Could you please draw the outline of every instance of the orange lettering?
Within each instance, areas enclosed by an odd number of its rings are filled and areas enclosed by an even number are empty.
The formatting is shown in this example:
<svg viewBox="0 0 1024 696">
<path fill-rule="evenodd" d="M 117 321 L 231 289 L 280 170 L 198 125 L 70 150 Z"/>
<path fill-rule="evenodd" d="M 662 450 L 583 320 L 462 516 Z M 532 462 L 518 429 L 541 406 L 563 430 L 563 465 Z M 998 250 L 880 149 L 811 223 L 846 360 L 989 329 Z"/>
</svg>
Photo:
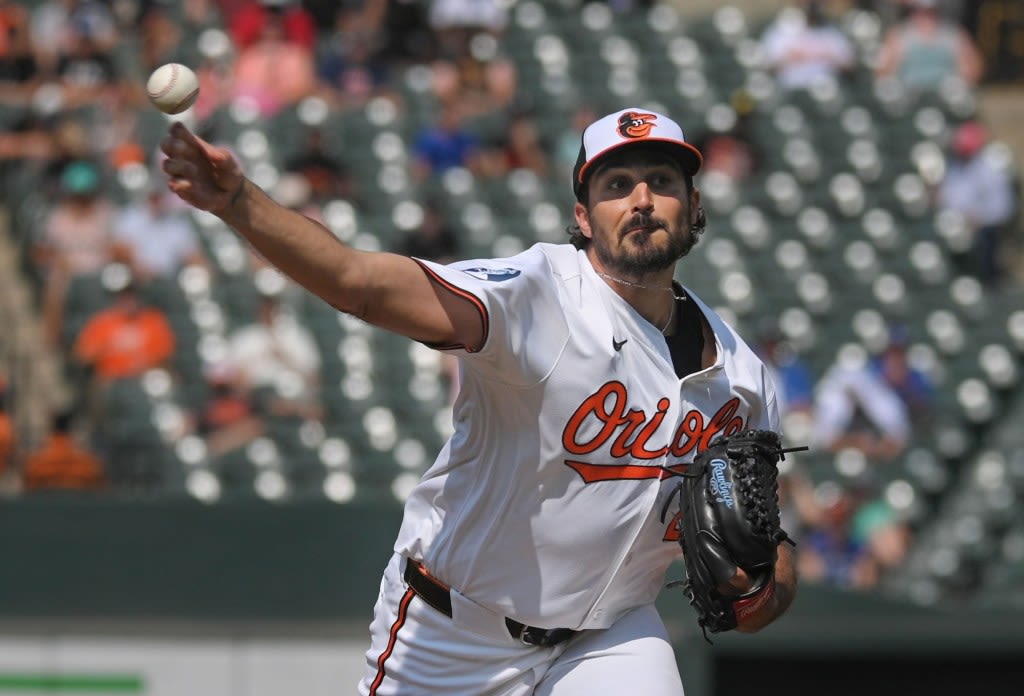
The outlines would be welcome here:
<svg viewBox="0 0 1024 696">
<path fill-rule="evenodd" d="M 707 449 L 717 436 L 734 434 L 745 427 L 745 419 L 738 415 L 741 402 L 738 397 L 728 399 L 708 420 L 698 409 L 693 409 L 682 416 L 669 446 L 649 450 L 648 444 L 662 425 L 671 405 L 671 399 L 664 397 L 659 399 L 655 412 L 648 418 L 647 413 L 638 409 L 625 410 L 628 399 L 627 389 L 620 381 L 607 382 L 583 401 L 569 419 L 563 432 L 563 445 L 567 453 L 577 455 L 592 454 L 610 441 L 609 455 L 614 458 L 628 458 L 633 461 L 657 459 L 667 455 L 681 459 Z M 689 466 L 689 462 L 678 462 L 669 466 L 652 466 L 641 464 L 603 464 L 567 459 L 563 462 L 578 474 L 585 483 L 619 480 L 662 480 L 684 474 Z M 663 541 L 678 542 L 680 537 L 680 512 L 676 513 L 666 526 Z M 588 440 L 581 440 L 580 430 L 593 419 L 601 426 L 596 434 Z"/>
<path fill-rule="evenodd" d="M 631 455 L 632 448 L 628 441 L 636 429 L 646 421 L 646 414 L 642 411 L 631 409 L 626 416 L 626 422 L 620 433 L 611 446 L 611 455 L 616 458 Z"/>
<path fill-rule="evenodd" d="M 731 435 L 741 430 L 745 426 L 742 418 L 736 415 L 739 408 L 740 402 L 738 398 L 734 397 L 721 406 L 706 424 L 703 416 L 698 410 L 692 410 L 684 415 L 674 437 L 670 451 L 675 456 L 683 456 L 695 451 L 702 451 L 708 448 L 712 440 L 720 434 Z"/>
<path fill-rule="evenodd" d="M 679 542 L 681 537 L 681 513 L 677 511 L 666 527 L 665 533 L 663 537 L 663 541 Z"/>
<path fill-rule="evenodd" d="M 658 401 L 656 413 L 649 419 L 644 411 L 637 409 L 625 410 L 628 395 L 625 386 L 619 382 L 608 382 L 596 392 L 585 399 L 569 419 L 563 432 L 563 445 L 568 453 L 578 455 L 591 453 L 600 448 L 614 436 L 610 449 L 610 456 L 617 458 L 629 456 L 635 459 L 657 459 L 668 453 L 668 446 L 652 450 L 647 448 L 647 443 L 661 425 L 672 402 L 664 396 Z M 580 442 L 579 431 L 591 417 L 603 425 L 590 440 Z"/>
<path fill-rule="evenodd" d="M 625 386 L 619 382 L 608 382 L 592 395 L 585 399 L 570 418 L 563 432 L 563 445 L 567 452 L 578 455 L 594 452 L 605 443 L 622 423 L 622 410 L 626 395 Z M 589 442 L 581 443 L 577 442 L 576 437 L 581 426 L 591 415 L 605 424 L 598 434 Z M 609 396 L 614 397 L 613 407 L 611 411 L 605 410 L 605 404 Z"/>
<path fill-rule="evenodd" d="M 661 398 L 657 405 L 657 410 L 652 418 L 638 435 L 632 446 L 630 451 L 633 457 L 637 459 L 648 459 L 659 458 L 665 455 L 668 451 L 668 447 L 662 447 L 656 450 L 648 450 L 646 447 L 648 441 L 653 434 L 660 426 L 670 405 L 670 401 L 666 398 Z"/>
</svg>

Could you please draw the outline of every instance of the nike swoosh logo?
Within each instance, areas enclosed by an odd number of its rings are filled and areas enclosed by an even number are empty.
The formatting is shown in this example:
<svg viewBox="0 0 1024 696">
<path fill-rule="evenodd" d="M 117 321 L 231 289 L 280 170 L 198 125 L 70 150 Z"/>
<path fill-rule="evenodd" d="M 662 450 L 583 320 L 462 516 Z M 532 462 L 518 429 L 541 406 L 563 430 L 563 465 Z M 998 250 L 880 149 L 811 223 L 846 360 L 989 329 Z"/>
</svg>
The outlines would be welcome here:
<svg viewBox="0 0 1024 696">
<path fill-rule="evenodd" d="M 624 344 L 629 340 L 627 339 L 623 339 L 619 341 L 613 338 L 612 341 L 613 347 L 616 352 L 619 352 Z"/>
</svg>

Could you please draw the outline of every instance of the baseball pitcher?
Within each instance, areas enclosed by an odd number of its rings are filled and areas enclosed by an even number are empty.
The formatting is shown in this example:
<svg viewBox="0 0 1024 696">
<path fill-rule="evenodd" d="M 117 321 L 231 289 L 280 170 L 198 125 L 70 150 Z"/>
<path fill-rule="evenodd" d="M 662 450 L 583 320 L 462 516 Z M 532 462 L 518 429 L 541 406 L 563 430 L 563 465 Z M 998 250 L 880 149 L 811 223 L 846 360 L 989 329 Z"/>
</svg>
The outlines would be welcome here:
<svg viewBox="0 0 1024 696">
<path fill-rule="evenodd" d="M 174 123 L 162 144 L 170 189 L 191 205 L 218 215 L 285 273 L 341 311 L 459 357 L 461 387 L 454 409 L 455 431 L 407 501 L 393 556 L 383 573 L 360 694 L 562 695 L 592 693 L 680 696 L 684 691 L 671 644 L 654 605 L 671 563 L 683 553 L 688 571 L 683 585 L 704 631 L 757 631 L 784 612 L 797 586 L 787 537 L 779 527 L 775 475 L 781 448 L 775 392 L 764 366 L 738 334 L 689 289 L 674 281 L 677 266 L 704 232 L 704 215 L 693 179 L 703 159 L 669 116 L 629 107 L 599 119 L 585 130 L 572 183 L 576 200 L 569 244 L 539 244 L 512 258 L 471 260 L 448 265 L 347 247 L 322 226 L 279 205 L 244 176 L 231 156 Z"/>
</svg>

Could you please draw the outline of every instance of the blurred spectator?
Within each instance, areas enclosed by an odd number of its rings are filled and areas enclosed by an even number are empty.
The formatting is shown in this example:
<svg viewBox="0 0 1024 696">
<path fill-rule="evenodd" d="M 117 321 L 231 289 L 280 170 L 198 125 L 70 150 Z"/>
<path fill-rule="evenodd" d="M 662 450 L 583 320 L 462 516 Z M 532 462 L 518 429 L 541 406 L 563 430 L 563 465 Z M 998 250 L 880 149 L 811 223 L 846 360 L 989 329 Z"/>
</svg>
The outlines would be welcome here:
<svg viewBox="0 0 1024 696">
<path fill-rule="evenodd" d="M 434 174 L 442 174 L 449 169 L 456 167 L 466 167 L 473 171 L 479 171 L 480 140 L 466 127 L 461 105 L 455 100 L 442 104 L 440 113 L 435 123 L 425 128 L 417 135 L 414 145 L 414 170 L 421 179 Z"/>
<path fill-rule="evenodd" d="M 278 295 L 266 294 L 261 298 L 257 320 L 235 330 L 229 337 L 230 361 L 239 370 L 241 383 L 248 389 L 253 391 L 261 412 L 276 416 L 289 416 L 318 419 L 322 417 L 322 405 L 320 399 L 320 355 L 313 335 L 284 307 Z"/>
<path fill-rule="evenodd" d="M 21 118 L 14 119 L 5 129 L 0 130 L 0 166 L 16 168 L 23 164 L 28 166 L 27 170 L 21 168 L 19 179 L 27 173 L 35 174 L 41 169 L 45 169 L 47 161 L 56 156 L 57 148 L 53 125 L 38 113 L 27 113 Z M 9 100 L 11 104 L 17 101 L 17 97 L 9 95 L 5 97 L 0 94 L 0 99 Z M 0 93 L 5 88 L 0 85 Z"/>
<path fill-rule="evenodd" d="M 192 108 L 197 124 L 210 123 L 212 117 L 219 109 L 230 101 L 232 96 L 233 84 L 234 63 L 233 59 L 204 57 L 195 65 L 195 71 L 200 87 L 200 92 Z M 209 131 L 205 134 L 213 139 L 217 139 L 216 132 Z"/>
<path fill-rule="evenodd" d="M 497 39 L 503 33 L 508 21 L 508 5 L 500 0 L 430 0 L 428 22 L 438 38 L 438 44 L 443 52 L 451 58 L 458 58 L 471 53 L 471 40 L 478 34 L 486 35 Z"/>
<path fill-rule="evenodd" d="M 705 175 L 712 172 L 720 174 L 735 182 L 743 181 L 757 171 L 762 156 L 758 145 L 752 133 L 752 122 L 755 104 L 752 97 L 744 90 L 733 96 L 726 118 L 723 122 L 711 124 L 710 132 L 698 140 L 697 145 L 703 155 L 702 171 Z"/>
<path fill-rule="evenodd" d="M 533 94 L 523 89 L 518 67 L 515 61 L 508 57 L 500 56 L 487 61 L 484 68 L 484 80 L 485 92 L 483 96 L 490 110 L 518 114 L 530 113 L 536 105 Z"/>
<path fill-rule="evenodd" d="M 11 104 L 25 103 L 30 96 L 38 78 L 38 68 L 32 45 L 29 20 L 30 14 L 22 4 L 11 0 L 0 0 L 0 103 Z"/>
<path fill-rule="evenodd" d="M 279 26 L 280 35 L 285 40 L 299 45 L 309 50 L 314 49 L 317 41 L 316 26 L 313 16 L 298 0 L 242 0 L 233 2 L 229 0 L 221 3 L 225 16 L 229 34 L 235 45 L 240 51 L 248 48 L 261 40 L 268 25 L 273 24 Z"/>
<path fill-rule="evenodd" d="M 462 81 L 463 77 L 456 62 L 448 59 L 434 60 L 429 66 L 430 70 L 430 87 L 433 98 L 437 104 L 444 104 L 459 101 L 464 101 L 464 94 Z M 463 105 L 463 117 L 467 106 Z"/>
<path fill-rule="evenodd" d="M 424 206 L 424 222 L 404 238 L 397 251 L 404 255 L 445 264 L 460 259 L 461 247 L 458 234 L 436 202 L 427 201 Z"/>
<path fill-rule="evenodd" d="M 937 90 L 947 78 L 956 77 L 969 86 L 977 85 L 984 73 L 984 59 L 973 40 L 960 25 L 942 16 L 937 0 L 905 0 L 906 16 L 886 31 L 874 71 L 877 77 L 890 77 L 898 79 L 905 89 L 915 92 Z"/>
<path fill-rule="evenodd" d="M 110 234 L 116 209 L 114 204 L 103 188 L 102 177 L 99 167 L 90 161 L 82 160 L 69 163 L 60 174 L 58 198 L 46 216 L 37 248 L 37 261 L 45 271 L 64 270 L 70 275 L 97 274 L 110 259 Z"/>
<path fill-rule="evenodd" d="M 108 4 L 97 0 L 45 0 L 36 5 L 31 14 L 32 43 L 37 53 L 37 60 L 44 73 L 51 76 L 56 75 L 61 53 L 75 44 L 78 38 L 85 36 L 97 53 L 107 53 L 115 47 L 119 38 L 117 24 Z"/>
<path fill-rule="evenodd" d="M 473 119 L 481 118 L 506 124 L 510 115 L 524 114 L 530 111 L 533 104 L 532 95 L 522 90 L 518 67 L 513 59 L 503 56 L 482 60 L 466 57 L 454 63 L 457 93 L 447 95 L 442 91 L 438 92 L 439 101 L 448 98 L 458 98 L 465 117 Z M 440 61 L 434 64 L 437 70 L 446 63 Z"/>
<path fill-rule="evenodd" d="M 33 249 L 33 257 L 43 284 L 43 313 L 46 335 L 54 346 L 60 342 L 63 320 L 62 310 L 68 285 L 74 277 L 98 274 L 111 258 L 111 234 L 116 208 L 102 187 L 100 170 L 92 162 L 81 160 L 69 163 L 60 174 L 58 198 L 44 219 L 40 234 Z"/>
<path fill-rule="evenodd" d="M 766 30 L 762 38 L 762 46 L 767 64 L 773 71 L 780 86 L 784 89 L 806 89 L 823 80 L 837 80 L 854 67 L 856 56 L 852 42 L 827 16 L 824 0 L 801 0 L 797 4 L 781 11 L 777 18 Z"/>
<path fill-rule="evenodd" d="M 25 490 L 64 489 L 94 489 L 104 485 L 104 469 L 100 458 L 76 439 L 72 430 L 73 414 L 69 409 L 58 413 L 53 417 L 51 429 L 41 446 L 27 456 L 23 473 L 23 482 Z"/>
<path fill-rule="evenodd" d="M 505 145 L 505 165 L 507 170 L 525 169 L 530 171 L 542 178 L 546 178 L 550 172 L 548 153 L 552 144 L 548 142 L 540 131 L 533 117 L 527 113 L 520 113 L 513 116 L 508 128 L 507 141 Z"/>
<path fill-rule="evenodd" d="M 813 483 L 809 475 L 798 466 L 799 460 L 791 455 L 785 460 L 787 468 L 780 468 L 778 483 L 781 525 L 791 538 L 798 543 L 808 528 L 821 522 L 821 511 L 816 500 Z"/>
<path fill-rule="evenodd" d="M 13 470 L 17 440 L 13 420 L 8 409 L 8 397 L 7 382 L 3 375 L 0 375 L 0 481 L 6 472 Z"/>
<path fill-rule="evenodd" d="M 325 140 L 323 131 L 318 128 L 308 128 L 305 132 L 305 138 L 300 148 L 285 160 L 283 167 L 284 171 L 301 175 L 309 186 L 309 199 L 311 205 L 319 208 L 336 199 L 347 200 L 358 208 L 361 204 L 360 192 L 348 166 L 340 159 L 332 154 Z"/>
<path fill-rule="evenodd" d="M 207 265 L 198 240 L 195 228 L 187 214 L 179 208 L 170 206 L 169 194 L 160 182 L 153 184 L 142 199 L 130 203 L 121 208 L 116 218 L 113 229 L 114 257 L 129 266 L 132 276 L 144 285 L 151 278 L 173 278 L 180 269 L 187 265 Z"/>
<path fill-rule="evenodd" d="M 209 395 L 198 414 L 196 430 L 205 441 L 209 454 L 215 458 L 242 447 L 265 432 L 265 424 L 256 412 L 253 397 L 242 381 L 239 372 L 227 362 L 209 365 L 204 371 L 209 389 Z"/>
<path fill-rule="evenodd" d="M 784 419 L 791 413 L 805 413 L 810 415 L 814 408 L 814 375 L 810 368 L 791 344 L 783 336 L 774 320 L 768 320 L 758 331 L 755 351 L 762 360 L 770 373 L 776 389 L 780 413 Z"/>
<path fill-rule="evenodd" d="M 67 168 L 75 162 L 84 161 L 90 166 L 96 167 L 93 155 L 95 150 L 94 142 L 85 118 L 73 112 L 61 111 L 49 116 L 35 115 L 29 128 L 37 128 L 47 135 L 48 141 L 45 147 L 40 147 L 37 153 L 25 155 L 35 160 L 27 163 L 37 178 L 38 189 L 53 206 L 65 195 L 62 178 Z"/>
<path fill-rule="evenodd" d="M 396 67 L 412 64 L 426 64 L 438 57 L 438 40 L 428 23 L 427 16 L 429 9 L 426 4 L 415 0 L 396 0 L 386 3 L 386 9 L 382 24 L 382 33 L 381 58 Z M 333 0 L 321 0 L 328 3 Z"/>
<path fill-rule="evenodd" d="M 819 382 L 815 393 L 814 432 L 818 445 L 834 452 L 849 448 L 860 450 L 867 458 L 875 460 L 890 460 L 903 452 L 911 434 L 911 424 L 908 409 L 898 394 L 866 363 L 853 366 L 837 363 L 830 368 Z"/>
<path fill-rule="evenodd" d="M 908 358 L 909 343 L 906 329 L 897 326 L 891 329 L 888 344 L 878 355 L 873 357 L 870 363 L 871 369 L 896 393 L 906 406 L 911 426 L 922 431 L 930 425 L 935 415 L 936 388 L 929 376 L 911 364 Z"/>
<path fill-rule="evenodd" d="M 819 513 L 798 540 L 798 570 L 802 579 L 809 582 L 825 584 L 843 588 L 863 590 L 873 588 L 878 582 L 877 567 L 864 540 L 853 536 L 851 526 L 855 514 L 862 501 L 863 494 L 854 486 L 843 485 L 833 481 L 826 481 L 816 487 L 814 494 Z"/>
<path fill-rule="evenodd" d="M 117 88 L 119 77 L 111 46 L 106 45 L 104 41 L 90 30 L 84 28 L 71 34 L 59 53 L 55 70 L 59 83 L 62 88 L 62 108 L 69 109 L 94 104 L 104 99 Z"/>
<path fill-rule="evenodd" d="M 142 123 L 145 117 L 142 111 L 138 87 L 125 80 L 112 94 L 111 98 L 104 101 L 101 111 L 100 122 L 95 125 L 92 133 L 97 150 L 105 155 L 107 165 L 118 177 L 125 173 L 125 168 L 133 168 L 146 165 L 148 160 L 146 147 L 154 136 Z"/>
<path fill-rule="evenodd" d="M 147 4 L 138 18 L 136 30 L 139 37 L 141 68 L 142 74 L 147 75 L 161 65 L 170 62 L 185 60 L 179 53 L 182 40 L 182 29 L 167 6 L 156 1 Z"/>
<path fill-rule="evenodd" d="M 570 116 L 569 123 L 564 127 L 557 129 L 557 141 L 553 145 L 553 155 L 558 171 L 558 176 L 571 181 L 571 174 L 575 166 L 579 153 L 583 130 L 591 123 L 595 121 L 599 116 L 591 105 L 586 103 L 582 103 L 575 106 Z"/>
<path fill-rule="evenodd" d="M 234 96 L 253 99 L 264 119 L 273 116 L 283 108 L 293 104 L 315 92 L 318 84 L 313 50 L 309 45 L 291 38 L 286 34 L 285 13 L 272 9 L 266 15 L 266 21 L 261 24 L 258 37 L 240 50 L 234 65 Z"/>
<path fill-rule="evenodd" d="M 542 178 L 546 178 L 550 170 L 548 154 L 551 144 L 543 139 L 532 116 L 526 113 L 518 113 L 513 115 L 504 132 L 497 142 L 482 147 L 479 160 L 482 173 L 488 176 L 501 177 L 514 170 L 523 169 L 530 171 Z"/>
<path fill-rule="evenodd" d="M 352 108 L 361 106 L 374 96 L 388 90 L 392 65 L 382 55 L 381 50 L 384 44 L 383 20 L 387 4 L 386 0 L 370 0 L 360 4 L 341 4 L 336 7 L 332 31 L 326 38 L 321 40 L 317 52 L 317 73 L 321 84 L 333 92 L 336 101 L 341 108 Z"/>
<path fill-rule="evenodd" d="M 165 314 L 157 308 L 147 305 L 134 281 L 129 281 L 124 287 L 115 292 L 112 304 L 87 319 L 73 346 L 73 358 L 100 385 L 119 379 L 139 377 L 152 368 L 164 366 L 173 355 L 176 343 L 173 330 Z"/>
<path fill-rule="evenodd" d="M 856 512 L 851 522 L 851 538 L 857 544 L 867 549 L 875 565 L 880 576 L 897 568 L 905 559 L 912 540 L 912 530 L 906 521 L 900 518 L 888 503 L 882 499 L 876 499 L 865 502 Z"/>
<path fill-rule="evenodd" d="M 1018 201 L 1013 178 L 1007 167 L 991 158 L 986 150 L 988 135 L 984 127 L 977 121 L 970 121 L 958 127 L 953 136 L 945 174 L 937 192 L 937 205 L 942 210 L 950 210 L 962 215 L 973 234 L 973 248 L 972 271 L 983 283 L 997 285 L 1006 275 L 1007 269 L 1001 257 L 1001 241 L 1018 212 Z"/>
</svg>

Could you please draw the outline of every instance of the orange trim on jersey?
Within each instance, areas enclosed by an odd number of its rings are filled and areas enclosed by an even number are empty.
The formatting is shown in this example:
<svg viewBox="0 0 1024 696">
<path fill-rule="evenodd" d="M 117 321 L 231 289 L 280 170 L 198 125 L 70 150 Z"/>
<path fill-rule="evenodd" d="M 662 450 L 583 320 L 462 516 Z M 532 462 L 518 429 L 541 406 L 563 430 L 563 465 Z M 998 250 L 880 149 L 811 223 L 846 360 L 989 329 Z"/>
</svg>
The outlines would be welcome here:
<svg viewBox="0 0 1024 696">
<path fill-rule="evenodd" d="M 566 459 L 565 464 L 576 471 L 586 483 L 610 480 L 625 480 L 660 479 L 663 475 L 660 467 L 640 465 L 595 464 Z"/>
<path fill-rule="evenodd" d="M 479 313 L 483 322 L 483 333 L 481 346 L 486 344 L 489 334 L 489 316 L 485 305 L 476 295 L 449 282 L 420 260 L 414 258 L 413 261 L 419 264 L 424 271 L 434 281 L 450 292 L 472 303 Z M 472 349 L 461 344 L 450 344 L 444 345 L 424 342 L 429 347 L 441 350 L 455 349 L 460 348 L 472 353 L 480 348 Z"/>
<path fill-rule="evenodd" d="M 385 662 L 391 655 L 395 646 L 398 632 L 404 624 L 406 620 L 408 607 L 412 599 L 416 593 L 410 588 L 405 593 L 400 601 L 397 618 L 391 628 L 388 644 L 377 660 L 378 670 L 369 690 L 369 696 L 375 696 L 377 691 L 385 676 Z"/>
<path fill-rule="evenodd" d="M 666 467 L 639 465 L 596 464 L 567 459 L 563 462 L 577 472 L 586 483 L 613 480 L 631 480 L 662 479 L 685 475 L 689 464 L 679 464 Z"/>
</svg>

